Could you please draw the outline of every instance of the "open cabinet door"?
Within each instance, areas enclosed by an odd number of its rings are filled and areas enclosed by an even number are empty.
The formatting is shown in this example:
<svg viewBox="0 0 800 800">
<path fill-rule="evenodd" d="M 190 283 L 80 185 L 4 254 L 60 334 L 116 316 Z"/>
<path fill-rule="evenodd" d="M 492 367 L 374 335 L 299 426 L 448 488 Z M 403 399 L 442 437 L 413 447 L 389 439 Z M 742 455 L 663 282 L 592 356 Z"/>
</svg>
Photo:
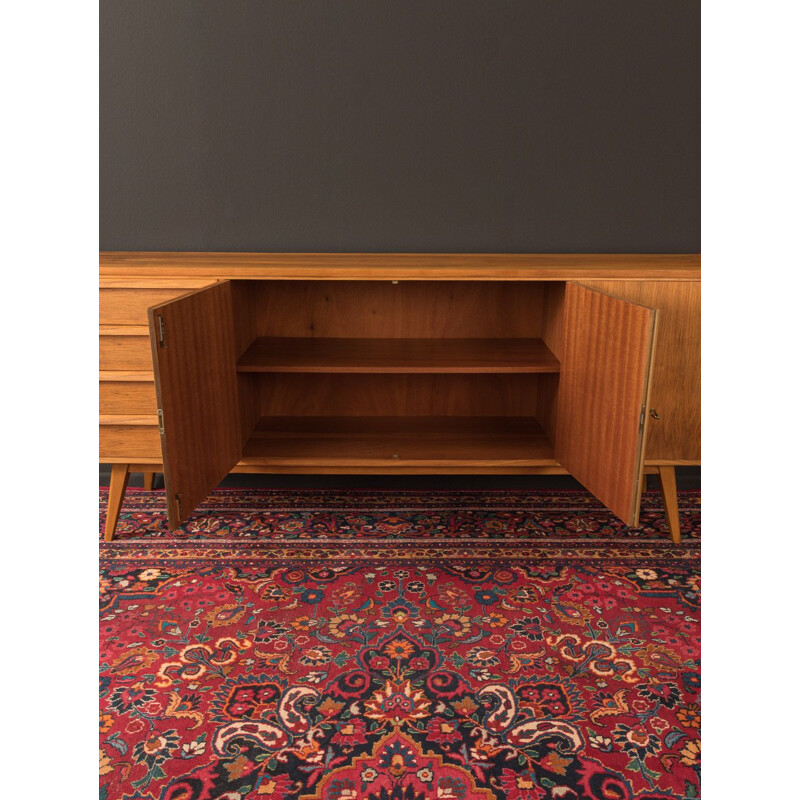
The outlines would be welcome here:
<svg viewBox="0 0 800 800">
<path fill-rule="evenodd" d="M 162 448 L 169 528 L 173 530 L 181 524 L 241 458 L 243 445 L 238 398 L 231 291 L 230 283 L 225 281 L 148 309 Z"/>
<path fill-rule="evenodd" d="M 564 314 L 564 344 L 560 380 L 555 445 L 555 459 L 627 525 L 638 526 L 642 481 L 647 401 L 649 391 L 657 314 L 655 309 L 633 303 L 569 282 L 566 287 Z"/>
</svg>

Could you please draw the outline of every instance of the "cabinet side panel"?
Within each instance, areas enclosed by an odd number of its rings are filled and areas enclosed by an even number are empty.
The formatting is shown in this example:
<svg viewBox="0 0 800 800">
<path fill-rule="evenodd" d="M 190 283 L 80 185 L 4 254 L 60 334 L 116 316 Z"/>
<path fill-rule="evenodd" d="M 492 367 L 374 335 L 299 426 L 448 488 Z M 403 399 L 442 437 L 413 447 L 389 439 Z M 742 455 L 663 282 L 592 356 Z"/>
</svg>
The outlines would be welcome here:
<svg viewBox="0 0 800 800">
<path fill-rule="evenodd" d="M 563 359 L 564 313 L 564 304 L 566 283 L 561 282 L 542 284 L 543 302 L 542 325 L 542 339 L 551 351 L 559 360 Z"/>
<path fill-rule="evenodd" d="M 563 361 L 564 341 L 564 312 L 565 282 L 553 282 L 542 285 L 543 298 L 542 335 L 543 341 L 559 361 Z M 536 413 L 550 441 L 555 442 L 558 402 L 559 380 L 557 375 L 541 375 L 540 379 Z"/>
<path fill-rule="evenodd" d="M 231 294 L 234 346 L 235 357 L 237 361 L 258 335 L 257 328 L 257 304 L 261 295 L 258 287 L 260 282 L 256 281 L 235 280 L 229 282 Z M 252 375 L 238 374 L 237 377 L 242 441 L 246 443 L 258 420 L 258 386 Z"/>
<path fill-rule="evenodd" d="M 650 417 L 645 450 L 645 460 L 652 461 L 699 462 L 701 455 L 701 371 L 700 367 L 701 347 L 701 285 L 699 281 L 608 281 L 580 282 L 585 286 L 603 291 L 618 297 L 655 308 L 659 311 L 658 335 L 655 348 L 652 385 L 649 407 L 657 413 L 658 418 Z"/>
<path fill-rule="evenodd" d="M 536 400 L 536 416 L 540 422 L 549 442 L 555 442 L 557 422 L 559 375 L 540 375 L 538 383 L 538 390 Z"/>
</svg>

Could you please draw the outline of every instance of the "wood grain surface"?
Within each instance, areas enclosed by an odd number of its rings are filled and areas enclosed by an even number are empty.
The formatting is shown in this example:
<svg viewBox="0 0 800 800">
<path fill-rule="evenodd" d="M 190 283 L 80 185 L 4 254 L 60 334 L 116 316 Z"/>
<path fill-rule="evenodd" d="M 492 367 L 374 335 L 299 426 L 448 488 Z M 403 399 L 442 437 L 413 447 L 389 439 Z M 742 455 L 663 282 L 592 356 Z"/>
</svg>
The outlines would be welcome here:
<svg viewBox="0 0 800 800">
<path fill-rule="evenodd" d="M 426 339 L 412 338 L 406 339 L 275 337 L 260 337 L 254 341 L 237 363 L 238 372 L 384 373 L 551 373 L 560 371 L 560 364 L 541 339 L 460 339 L 450 338 Z"/>
<path fill-rule="evenodd" d="M 145 426 L 132 426 L 124 423 L 116 425 L 104 424 L 99 426 L 99 459 L 100 463 L 129 462 L 135 459 L 145 459 L 160 462 L 162 458 L 160 438 L 157 425 Z"/>
<path fill-rule="evenodd" d="M 594 281 L 582 284 L 634 302 L 657 308 L 659 312 L 658 333 L 654 356 L 652 386 L 649 406 L 659 416 L 650 418 L 645 454 L 646 459 L 690 463 L 699 463 L 701 456 L 701 285 L 699 281 L 674 282 Z"/>
<path fill-rule="evenodd" d="M 99 386 L 99 410 L 101 415 L 114 415 L 127 414 L 138 415 L 147 414 L 154 415 L 157 411 L 157 405 L 154 380 L 151 373 L 145 373 L 150 375 L 150 381 L 134 380 L 101 380 Z"/>
<path fill-rule="evenodd" d="M 99 365 L 101 371 L 152 371 L 152 359 L 148 329 L 130 325 L 128 329 L 120 327 L 110 328 L 101 328 L 99 340 Z"/>
<path fill-rule="evenodd" d="M 128 483 L 130 472 L 127 464 L 113 464 L 111 472 L 108 496 L 108 503 L 104 534 L 104 541 L 112 541 L 123 500 Z"/>
<path fill-rule="evenodd" d="M 147 277 L 135 277 L 115 276 L 105 277 L 101 275 L 99 279 L 99 289 L 106 289 L 181 289 L 185 290 L 203 288 L 212 284 L 216 279 L 186 277 L 165 275 L 151 275 Z"/>
<path fill-rule="evenodd" d="M 541 339 L 554 356 L 562 362 L 572 324 L 565 319 L 565 280 L 660 310 L 644 454 L 650 465 L 695 464 L 700 462 L 700 256 L 685 255 L 572 254 L 101 253 L 100 365 L 101 461 L 158 466 L 163 457 L 156 426 L 152 422 L 155 402 L 153 358 L 144 308 L 228 278 L 238 278 L 231 286 L 233 364 L 258 337 L 297 337 L 317 342 L 326 338 L 378 339 Z M 509 425 L 515 416 L 541 423 L 540 435 L 551 457 L 558 431 L 572 426 L 561 421 L 562 395 L 569 376 L 543 372 L 542 374 L 377 374 L 368 363 L 352 364 L 352 350 L 338 368 L 370 370 L 355 374 L 239 373 L 232 384 L 238 397 L 238 440 L 241 446 L 262 416 L 314 417 L 364 416 L 382 418 L 369 424 L 385 426 L 388 417 L 406 415 L 419 427 L 422 417 L 472 417 L 471 425 L 502 416 Z M 252 463 L 244 456 L 229 469 L 297 473 L 532 473 L 565 470 L 554 461 L 543 465 L 482 463 L 319 465 Z M 608 451 L 598 445 L 593 457 L 601 474 L 597 486 L 578 476 L 592 490 L 622 479 L 609 466 Z M 412 360 L 411 368 L 442 368 L 461 358 L 451 354 L 444 360 L 430 352 Z M 590 399 L 606 395 L 570 393 L 589 418 L 597 411 Z M 465 355 L 455 369 L 492 368 Z M 190 497 L 181 505 L 184 517 L 192 509 Z M 408 369 L 408 364 L 389 365 L 387 369 Z M 621 359 L 626 364 L 637 354 L 630 352 Z M 469 425 L 461 429 L 463 439 L 469 434 Z"/>
<path fill-rule="evenodd" d="M 147 321 L 147 309 L 151 306 L 158 305 L 185 294 L 193 289 L 181 288 L 101 288 L 99 298 L 99 318 L 100 324 L 124 325 L 145 325 Z"/>
<path fill-rule="evenodd" d="M 99 414 L 99 422 L 100 426 L 107 425 L 153 426 L 158 426 L 158 419 L 156 414 Z"/>
<path fill-rule="evenodd" d="M 552 447 L 535 418 L 507 417 L 272 417 L 261 419 L 244 449 L 244 459 L 250 464 L 317 467 L 358 466 L 410 467 L 443 466 L 518 466 L 555 465 Z"/>
<path fill-rule="evenodd" d="M 657 311 L 575 284 L 567 284 L 564 314 L 564 343 L 558 400 L 555 447 L 556 458 L 580 482 L 628 525 L 637 526 L 642 483 L 643 433 L 640 429 L 649 387 Z"/>
<path fill-rule="evenodd" d="M 99 375 L 100 382 L 154 382 L 154 374 L 152 370 L 100 370 Z"/>
<path fill-rule="evenodd" d="M 337 374 L 264 373 L 240 376 L 256 378 L 259 416 L 535 416 L 540 374 Z"/>
<path fill-rule="evenodd" d="M 542 336 L 542 311 L 546 284 L 533 282 L 465 281 L 376 280 L 257 281 L 235 281 L 235 316 L 254 319 L 257 337 L 418 338 L 538 338 Z"/>
<path fill-rule="evenodd" d="M 502 280 L 659 279 L 698 279 L 700 272 L 700 256 L 696 254 L 488 254 L 366 253 L 233 253 L 211 252 L 123 252 L 108 251 L 100 253 L 100 276 L 105 277 L 121 276 L 140 277 L 168 275 L 185 277 L 287 279 L 315 280 L 320 279 L 415 279 Z"/>
<path fill-rule="evenodd" d="M 559 361 L 563 356 L 563 324 L 565 283 L 551 282 L 543 285 L 542 334 L 543 341 Z M 560 382 L 557 375 L 541 375 L 538 383 L 536 403 L 536 413 L 550 441 L 555 441 L 555 433 L 558 403 L 558 393 Z"/>
<path fill-rule="evenodd" d="M 149 309 L 152 349 L 158 404 L 163 413 L 164 433 L 161 437 L 170 530 L 176 528 L 209 493 L 239 460 L 242 452 L 242 437 L 235 365 L 235 349 L 230 284 L 223 282 Z M 159 343 L 160 320 L 163 320 L 164 344 Z"/>
</svg>

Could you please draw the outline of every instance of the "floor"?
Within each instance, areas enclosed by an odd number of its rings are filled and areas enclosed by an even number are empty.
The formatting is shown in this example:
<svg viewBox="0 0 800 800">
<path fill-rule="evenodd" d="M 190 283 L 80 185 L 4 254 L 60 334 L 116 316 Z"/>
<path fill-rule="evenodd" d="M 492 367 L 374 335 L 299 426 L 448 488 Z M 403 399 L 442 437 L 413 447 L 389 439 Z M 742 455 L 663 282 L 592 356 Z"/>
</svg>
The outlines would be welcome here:
<svg viewBox="0 0 800 800">
<path fill-rule="evenodd" d="M 698 798 L 700 794 L 700 494 L 682 494 L 683 542 L 675 546 L 667 535 L 658 491 L 644 495 L 642 526 L 630 529 L 583 491 L 455 490 L 440 491 L 232 490 L 214 493 L 190 523 L 171 533 L 163 523 L 163 492 L 133 491 L 119 538 L 100 544 L 100 798 L 243 798 L 440 798 L 528 800 Z"/>
</svg>

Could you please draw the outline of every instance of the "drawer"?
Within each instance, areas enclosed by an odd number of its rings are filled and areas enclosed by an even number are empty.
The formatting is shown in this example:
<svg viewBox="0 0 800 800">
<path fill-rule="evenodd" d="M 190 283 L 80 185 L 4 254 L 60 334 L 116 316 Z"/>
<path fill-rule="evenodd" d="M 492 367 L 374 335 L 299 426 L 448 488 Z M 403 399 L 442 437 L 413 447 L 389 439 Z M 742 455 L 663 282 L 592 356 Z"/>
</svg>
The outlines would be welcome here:
<svg viewBox="0 0 800 800">
<path fill-rule="evenodd" d="M 144 459 L 156 463 L 160 463 L 162 457 L 160 439 L 157 425 L 129 425 L 101 424 L 99 428 L 99 462 L 121 461 L 130 462 L 139 459 Z"/>
<path fill-rule="evenodd" d="M 200 288 L 209 282 L 197 281 L 201 286 L 195 287 L 120 288 L 116 287 L 101 286 L 99 298 L 99 318 L 100 324 L 122 325 L 148 325 L 147 308 L 163 303 Z"/>
<path fill-rule="evenodd" d="M 127 330 L 120 327 L 101 327 L 99 343 L 99 370 L 152 370 L 152 356 L 148 329 L 144 326 L 129 326 Z"/>
<path fill-rule="evenodd" d="M 141 373 L 150 377 L 150 381 L 136 380 L 127 380 L 101 379 L 99 386 L 99 411 L 101 415 L 112 415 L 116 414 L 131 415 L 151 415 L 157 413 L 157 405 L 155 387 L 152 377 L 152 373 L 145 372 Z"/>
</svg>

